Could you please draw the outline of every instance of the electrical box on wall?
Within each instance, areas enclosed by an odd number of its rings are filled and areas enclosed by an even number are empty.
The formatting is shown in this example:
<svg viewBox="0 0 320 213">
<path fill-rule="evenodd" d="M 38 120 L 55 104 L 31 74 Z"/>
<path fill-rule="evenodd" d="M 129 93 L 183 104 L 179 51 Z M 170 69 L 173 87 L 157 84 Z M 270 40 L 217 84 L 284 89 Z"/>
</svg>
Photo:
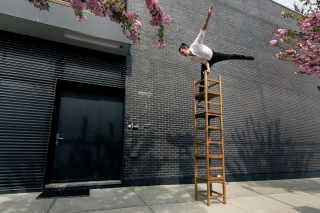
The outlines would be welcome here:
<svg viewBox="0 0 320 213">
<path fill-rule="evenodd" d="M 128 124 L 128 129 L 137 130 L 139 129 L 139 124 L 137 124 L 132 122 Z"/>
<path fill-rule="evenodd" d="M 137 157 L 137 153 L 130 153 L 130 157 L 135 158 Z"/>
</svg>

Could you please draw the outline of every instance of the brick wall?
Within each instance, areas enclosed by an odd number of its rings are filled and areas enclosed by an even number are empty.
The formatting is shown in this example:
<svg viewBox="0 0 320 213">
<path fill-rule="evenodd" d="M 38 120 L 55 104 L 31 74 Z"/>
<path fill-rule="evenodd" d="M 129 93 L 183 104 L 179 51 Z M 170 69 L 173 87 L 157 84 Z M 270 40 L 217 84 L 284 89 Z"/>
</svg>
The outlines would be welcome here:
<svg viewBox="0 0 320 213">
<path fill-rule="evenodd" d="M 125 130 L 123 170 L 123 180 L 143 180 L 159 178 L 174 178 L 193 177 L 193 97 L 192 82 L 193 78 L 200 79 L 200 64 L 193 64 L 179 54 L 178 48 L 182 41 L 190 45 L 197 35 L 206 16 L 208 6 L 212 3 L 215 7 L 209 24 L 204 43 L 218 52 L 252 55 L 257 59 L 253 61 L 226 61 L 213 65 L 209 77 L 214 78 L 222 74 L 226 171 L 228 176 L 266 174 L 320 171 L 320 148 L 319 137 L 320 112 L 319 93 L 316 88 L 320 83 L 317 78 L 301 75 L 297 76 L 293 74 L 297 66 L 275 60 L 273 55 L 279 51 L 269 46 L 273 29 L 297 27 L 294 21 L 280 18 L 280 14 L 285 8 L 268 0 L 242 0 L 160 1 L 161 6 L 173 19 L 172 24 L 165 29 L 167 47 L 161 51 L 156 48 L 157 37 L 156 32 L 157 28 L 148 24 L 150 18 L 143 0 L 129 0 L 128 5 L 129 10 L 137 12 L 143 25 L 141 32 L 141 42 L 133 46 L 127 58 L 127 63 L 125 123 L 133 121 L 141 125 L 152 124 L 154 129 Z M 138 153 L 136 158 L 129 157 L 131 152 Z"/>
</svg>

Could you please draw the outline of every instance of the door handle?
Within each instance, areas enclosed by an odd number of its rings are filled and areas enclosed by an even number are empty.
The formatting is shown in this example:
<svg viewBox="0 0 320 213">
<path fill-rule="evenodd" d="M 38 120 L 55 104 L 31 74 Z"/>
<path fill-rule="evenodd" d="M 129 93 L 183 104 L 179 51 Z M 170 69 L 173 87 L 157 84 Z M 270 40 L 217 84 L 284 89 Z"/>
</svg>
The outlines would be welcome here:
<svg viewBox="0 0 320 213">
<path fill-rule="evenodd" d="M 58 133 L 57 135 L 56 133 L 56 145 L 60 144 L 59 143 L 59 140 L 63 140 L 63 138 L 60 138 Z"/>
</svg>

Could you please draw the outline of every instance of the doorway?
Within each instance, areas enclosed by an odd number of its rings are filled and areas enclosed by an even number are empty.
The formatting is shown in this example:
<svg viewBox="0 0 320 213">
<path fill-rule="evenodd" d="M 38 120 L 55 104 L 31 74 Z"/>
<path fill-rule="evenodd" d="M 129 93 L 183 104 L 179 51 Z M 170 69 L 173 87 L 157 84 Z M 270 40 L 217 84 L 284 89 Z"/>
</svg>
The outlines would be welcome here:
<svg viewBox="0 0 320 213">
<path fill-rule="evenodd" d="M 122 89 L 58 80 L 57 85 L 53 113 L 47 163 L 45 183 L 54 183 L 77 182 L 92 181 L 121 180 L 122 171 L 123 129 L 124 99 L 124 90 Z"/>
</svg>

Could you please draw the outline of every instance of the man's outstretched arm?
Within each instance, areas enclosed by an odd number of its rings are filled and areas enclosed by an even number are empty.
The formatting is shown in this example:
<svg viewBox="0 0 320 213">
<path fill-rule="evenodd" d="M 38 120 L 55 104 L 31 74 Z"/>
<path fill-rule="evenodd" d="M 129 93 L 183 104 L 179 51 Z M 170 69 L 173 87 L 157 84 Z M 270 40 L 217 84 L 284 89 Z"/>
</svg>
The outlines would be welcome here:
<svg viewBox="0 0 320 213">
<path fill-rule="evenodd" d="M 201 29 L 205 31 L 207 29 L 208 23 L 212 13 L 213 9 L 213 5 L 210 5 L 208 11 L 208 15 L 204 23 L 203 24 Z"/>
<path fill-rule="evenodd" d="M 208 61 L 207 62 L 206 60 L 205 65 L 207 69 L 208 70 L 203 71 L 209 73 L 210 73 L 210 65 Z"/>
</svg>

